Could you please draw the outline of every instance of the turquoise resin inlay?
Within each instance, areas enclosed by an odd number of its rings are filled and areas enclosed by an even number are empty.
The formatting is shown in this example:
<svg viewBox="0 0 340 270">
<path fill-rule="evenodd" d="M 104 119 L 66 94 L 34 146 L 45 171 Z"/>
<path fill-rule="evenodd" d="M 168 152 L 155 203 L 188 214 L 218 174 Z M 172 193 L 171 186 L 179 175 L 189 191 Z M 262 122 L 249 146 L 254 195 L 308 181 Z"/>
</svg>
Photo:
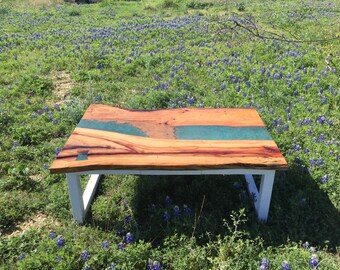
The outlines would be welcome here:
<svg viewBox="0 0 340 270">
<path fill-rule="evenodd" d="M 265 127 L 241 127 L 219 126 L 178 126 L 174 128 L 174 134 L 176 139 L 181 140 L 273 140 Z M 113 121 L 107 122 L 103 122 L 87 120 L 81 120 L 77 127 L 121 133 L 123 134 L 144 137 L 148 137 L 148 135 L 140 129 L 128 123 L 119 124 L 119 123 Z M 83 160 L 78 156 L 77 160 Z M 160 125 L 159 128 L 163 128 Z"/>
<path fill-rule="evenodd" d="M 78 154 L 77 158 L 75 159 L 78 161 L 84 160 L 88 160 L 88 155 L 86 154 Z"/>
<path fill-rule="evenodd" d="M 86 128 L 98 130 L 108 131 L 120 133 L 130 135 L 145 137 L 148 137 L 146 136 L 148 135 L 138 128 L 137 128 L 132 125 L 127 123 L 121 124 L 118 123 L 113 121 L 107 122 L 101 122 L 93 120 L 80 120 L 79 124 L 76 126 L 82 128 Z"/>
<path fill-rule="evenodd" d="M 218 126 L 179 126 L 175 128 L 175 135 L 176 139 L 183 140 L 273 140 L 265 127 L 240 127 Z"/>
</svg>

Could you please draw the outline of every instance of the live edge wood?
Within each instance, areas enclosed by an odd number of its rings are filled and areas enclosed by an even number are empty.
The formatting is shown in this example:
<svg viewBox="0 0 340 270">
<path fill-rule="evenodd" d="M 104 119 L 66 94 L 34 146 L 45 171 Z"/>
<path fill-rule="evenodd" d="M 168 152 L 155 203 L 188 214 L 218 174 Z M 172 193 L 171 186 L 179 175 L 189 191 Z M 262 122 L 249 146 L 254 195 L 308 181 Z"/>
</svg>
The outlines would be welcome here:
<svg viewBox="0 0 340 270">
<path fill-rule="evenodd" d="M 117 132 L 81 127 L 76 127 L 63 148 L 50 168 L 50 173 L 65 173 L 95 170 L 133 170 L 137 169 L 152 170 L 197 170 L 246 168 L 276 170 L 287 170 L 287 164 L 274 141 L 270 139 L 250 140 L 187 140 L 177 139 L 173 132 L 174 128 L 184 126 L 202 126 L 241 127 L 255 127 L 266 128 L 255 109 L 181 109 L 148 111 L 126 110 L 109 106 L 95 104 L 90 106 L 81 120 L 98 121 L 105 123 L 114 122 L 120 124 L 128 124 L 141 130 L 147 136 L 137 136 Z"/>
</svg>

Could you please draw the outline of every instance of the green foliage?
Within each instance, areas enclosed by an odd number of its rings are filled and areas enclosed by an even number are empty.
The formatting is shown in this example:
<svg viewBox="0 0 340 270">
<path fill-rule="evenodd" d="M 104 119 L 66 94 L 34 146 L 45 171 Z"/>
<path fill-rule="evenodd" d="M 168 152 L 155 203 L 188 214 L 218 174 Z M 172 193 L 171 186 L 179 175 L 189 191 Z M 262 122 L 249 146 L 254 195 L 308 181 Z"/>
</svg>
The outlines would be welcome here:
<svg viewBox="0 0 340 270">
<path fill-rule="evenodd" d="M 69 16 L 80 16 L 80 10 L 76 9 L 70 9 L 68 12 Z"/>
<path fill-rule="evenodd" d="M 162 8 L 177 8 L 178 6 L 178 1 L 176 0 L 162 0 L 162 5 L 161 3 Z"/>
<path fill-rule="evenodd" d="M 50 79 L 43 76 L 33 75 L 29 75 L 31 76 L 26 76 L 22 77 L 20 81 L 16 90 L 17 93 L 19 94 L 23 93 L 33 95 L 38 95 L 44 97 L 51 95 L 53 88 L 53 83 Z"/>
<path fill-rule="evenodd" d="M 213 2 L 204 0 L 190 0 L 186 2 L 186 6 L 189 8 L 194 9 L 202 9 L 207 8 L 213 6 Z"/>
<path fill-rule="evenodd" d="M 270 269 L 279 269 L 283 261 L 288 261 L 292 269 L 307 270 L 311 254 L 305 242 L 318 249 L 321 269 L 338 269 L 338 260 L 333 254 L 339 251 L 339 236 L 335 234 L 339 226 L 340 193 L 339 176 L 339 41 L 335 39 L 324 42 L 308 42 L 336 37 L 333 31 L 338 19 L 338 2 L 306 1 L 195 1 L 191 0 L 127 1 L 106 0 L 94 5 L 57 4 L 39 6 L 37 1 L 27 4 L 20 1 L 3 0 L 0 14 L 0 269 L 84 269 L 86 265 L 94 269 L 108 269 L 114 265 L 126 269 L 147 269 L 149 264 L 161 264 L 163 269 L 258 269 L 262 258 L 270 260 Z M 277 172 L 273 191 L 268 224 L 258 223 L 252 197 L 247 195 L 245 179 L 237 176 L 107 176 L 102 180 L 88 214 L 85 226 L 76 226 L 73 221 L 65 175 L 50 174 L 48 169 L 90 103 L 101 103 L 134 109 L 214 107 L 255 107 L 290 165 L 287 173 Z M 64 238 L 66 244 L 59 248 L 55 239 L 48 237 L 51 229 Z M 39 225 L 28 221 L 41 211 L 48 219 Z M 25 226 L 23 233 L 11 235 L 12 231 Z M 91 255 L 85 261 L 82 256 L 85 250 Z M 133 234 L 133 241 L 128 243 L 127 233 Z M 252 35 L 256 31 L 267 38 Z M 330 52 L 334 58 L 325 61 Z M 166 197 L 173 201 L 165 204 Z"/>
<path fill-rule="evenodd" d="M 42 198 L 39 193 L 25 191 L 15 190 L 10 191 L 1 191 L 2 195 L 0 199 L 0 229 L 7 229 L 19 220 L 25 219 L 41 208 L 43 204 Z"/>
<path fill-rule="evenodd" d="M 10 9 L 6 7 L 0 7 L 0 15 L 6 15 L 10 13 Z"/>
<path fill-rule="evenodd" d="M 246 10 L 245 5 L 245 3 L 241 2 L 242 3 L 238 3 L 237 6 L 238 11 L 243 12 Z"/>
</svg>

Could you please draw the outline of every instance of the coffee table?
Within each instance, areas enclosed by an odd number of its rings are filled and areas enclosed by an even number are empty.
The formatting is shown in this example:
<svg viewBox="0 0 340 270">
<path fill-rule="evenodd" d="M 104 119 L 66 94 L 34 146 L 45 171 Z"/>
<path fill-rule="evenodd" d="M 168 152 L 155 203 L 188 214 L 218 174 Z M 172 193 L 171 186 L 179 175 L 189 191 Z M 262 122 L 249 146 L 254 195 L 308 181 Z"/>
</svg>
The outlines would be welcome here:
<svg viewBox="0 0 340 270">
<path fill-rule="evenodd" d="M 154 110 L 128 110 L 106 105 L 92 104 L 86 111 L 79 123 L 50 167 L 50 173 L 65 173 L 67 179 L 74 220 L 78 223 L 82 224 L 96 190 L 101 175 L 114 174 L 159 175 L 199 175 L 203 174 L 244 175 L 249 193 L 254 197 L 254 205 L 260 221 L 267 221 L 275 172 L 277 170 L 287 170 L 287 163 L 276 144 L 272 139 L 256 110 L 252 108 L 193 108 Z M 84 192 L 79 181 L 82 174 L 91 175 Z M 252 175 L 261 175 L 261 181 L 258 189 Z"/>
</svg>

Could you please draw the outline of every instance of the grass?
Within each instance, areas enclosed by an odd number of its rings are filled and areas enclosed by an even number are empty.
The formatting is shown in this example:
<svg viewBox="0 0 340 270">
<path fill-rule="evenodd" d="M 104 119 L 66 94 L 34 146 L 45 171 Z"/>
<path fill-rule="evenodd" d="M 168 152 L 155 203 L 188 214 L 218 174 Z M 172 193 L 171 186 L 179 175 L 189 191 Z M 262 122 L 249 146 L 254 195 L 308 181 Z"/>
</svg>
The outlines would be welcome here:
<svg viewBox="0 0 340 270">
<path fill-rule="evenodd" d="M 334 30 L 339 24 L 340 2 L 336 0 L 327 3 L 311 1 L 183 1 L 107 1 L 89 5 L 79 5 L 57 1 L 17 1 L 1 0 L 0 5 L 0 166 L 0 269 L 180 269 L 256 269 L 270 261 L 270 269 L 290 269 L 282 263 L 287 260 L 292 269 L 339 269 L 340 226 L 339 143 L 339 99 L 340 41 Z M 135 176 L 106 176 L 101 183 L 84 226 L 73 224 L 65 175 L 50 175 L 48 168 L 91 102 L 138 109 L 193 107 L 255 107 L 260 114 L 289 164 L 289 171 L 276 174 L 268 223 L 258 223 L 252 203 L 245 190 L 245 181 L 239 177 L 185 176 L 157 177 Z M 328 66 L 325 60 L 330 52 L 333 56 Z"/>
</svg>

